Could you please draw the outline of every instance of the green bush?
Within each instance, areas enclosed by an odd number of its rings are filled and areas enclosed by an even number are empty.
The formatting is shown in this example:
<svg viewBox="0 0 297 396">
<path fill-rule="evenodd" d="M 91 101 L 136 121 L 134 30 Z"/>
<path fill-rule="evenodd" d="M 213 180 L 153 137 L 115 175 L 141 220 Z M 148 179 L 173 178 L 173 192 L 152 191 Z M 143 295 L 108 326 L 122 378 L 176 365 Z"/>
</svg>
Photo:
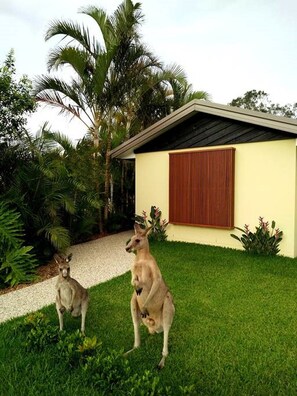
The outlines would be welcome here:
<svg viewBox="0 0 297 396">
<path fill-rule="evenodd" d="M 15 330 L 19 335 L 21 329 L 24 334 L 26 340 L 24 345 L 28 353 L 42 352 L 45 348 L 57 346 L 54 352 L 56 359 L 61 359 L 68 366 L 82 371 L 83 377 L 86 384 L 94 389 L 100 394 L 115 394 L 121 396 L 170 396 L 174 394 L 170 386 L 163 387 L 160 383 L 160 378 L 151 371 L 146 370 L 142 373 L 134 373 L 130 365 L 129 360 L 124 355 L 123 350 L 104 349 L 101 342 L 97 340 L 95 336 L 91 338 L 83 336 L 79 330 L 72 333 L 67 333 L 64 331 L 59 331 L 58 327 L 51 325 L 47 316 L 39 311 L 26 316 L 24 320 Z M 195 395 L 195 389 L 194 384 L 189 386 L 179 386 L 179 395 Z"/>
<path fill-rule="evenodd" d="M 268 256 L 271 255 L 275 255 L 280 252 L 279 245 L 282 239 L 283 232 L 278 229 L 275 229 L 275 221 L 272 220 L 271 231 L 269 227 L 269 222 L 264 222 L 264 217 L 259 217 L 259 225 L 254 232 L 250 231 L 249 227 L 246 223 L 243 229 L 238 227 L 234 227 L 243 233 L 241 237 L 239 237 L 235 234 L 231 234 L 231 236 L 240 242 L 245 250 L 251 253 Z"/>
<path fill-rule="evenodd" d="M 149 240 L 160 241 L 164 241 L 167 239 L 166 228 L 169 222 L 165 220 L 161 220 L 162 213 L 160 209 L 155 206 L 151 206 L 150 215 L 150 219 L 148 219 L 147 212 L 143 211 L 141 216 L 136 214 L 134 219 L 136 223 L 140 225 L 143 229 L 151 227 L 151 231 L 148 235 Z"/>
<path fill-rule="evenodd" d="M 25 330 L 26 336 L 25 340 L 24 345 L 27 351 L 41 351 L 45 349 L 49 345 L 57 342 L 59 338 L 59 331 L 58 326 L 50 326 L 48 317 L 40 312 L 36 312 L 26 316 L 22 325 L 21 326 Z"/>
<path fill-rule="evenodd" d="M 35 277 L 35 269 L 37 265 L 36 259 L 31 252 L 32 248 L 31 246 L 23 246 L 23 226 L 20 220 L 20 214 L 14 210 L 9 209 L 7 204 L 3 202 L 0 202 L 0 286 L 4 287 L 8 285 L 13 286 L 21 282 L 25 282 L 32 281 Z"/>
</svg>

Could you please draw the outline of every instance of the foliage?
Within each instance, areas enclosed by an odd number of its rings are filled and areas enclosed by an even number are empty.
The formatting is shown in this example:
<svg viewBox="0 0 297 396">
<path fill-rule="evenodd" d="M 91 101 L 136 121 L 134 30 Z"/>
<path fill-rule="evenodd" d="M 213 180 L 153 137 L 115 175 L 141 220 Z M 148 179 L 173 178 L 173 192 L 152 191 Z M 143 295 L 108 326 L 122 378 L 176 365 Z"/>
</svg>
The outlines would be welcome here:
<svg viewBox="0 0 297 396">
<path fill-rule="evenodd" d="M 191 84 L 186 81 L 179 81 L 175 79 L 170 80 L 171 91 L 169 87 L 168 93 L 171 98 L 172 103 L 171 104 L 173 112 L 178 109 L 183 105 L 195 99 L 202 100 L 210 100 L 210 96 L 207 92 L 203 91 L 194 91 Z"/>
<path fill-rule="evenodd" d="M 151 230 L 148 236 L 150 240 L 161 241 L 165 241 L 167 238 L 166 228 L 169 222 L 165 220 L 161 220 L 162 213 L 160 209 L 155 206 L 151 206 L 150 214 L 150 218 L 149 220 L 146 211 L 143 211 L 141 216 L 136 214 L 134 219 L 136 223 L 138 223 L 142 228 L 146 228 L 151 227 Z"/>
<path fill-rule="evenodd" d="M 76 367 L 85 363 L 86 360 L 92 356 L 96 355 L 99 350 L 101 350 L 102 344 L 100 341 L 97 341 L 97 337 L 95 336 L 91 338 L 89 337 L 85 337 L 78 329 L 74 333 L 60 332 L 59 340 L 57 346 L 58 351 L 65 360 L 70 367 Z"/>
<path fill-rule="evenodd" d="M 251 90 L 246 92 L 243 97 L 239 97 L 230 101 L 229 105 L 246 109 L 260 111 L 266 113 L 282 116 L 290 118 L 297 118 L 297 103 L 293 104 L 287 104 L 283 106 L 277 103 L 272 103 L 269 96 L 266 92 L 262 91 Z"/>
<path fill-rule="evenodd" d="M 83 336 L 81 332 L 77 330 L 73 333 L 68 334 L 64 331 L 60 332 L 57 327 L 50 324 L 47 316 L 41 312 L 37 312 L 27 315 L 23 322 L 15 329 L 15 333 L 21 330 L 26 333 L 26 339 L 24 346 L 28 352 L 39 353 L 52 345 L 56 345 L 59 358 L 66 362 L 69 367 L 81 370 L 85 382 L 102 394 L 112 394 L 137 396 L 144 395 L 160 395 L 169 396 L 173 394 L 170 388 L 161 386 L 159 377 L 155 376 L 151 371 L 147 370 L 142 374 L 133 373 L 128 360 L 124 357 L 123 352 L 110 349 L 105 350 L 101 342 L 97 340 L 96 336 L 91 338 Z M 181 394 L 187 394 L 187 390 L 192 388 L 186 386 Z"/>
<path fill-rule="evenodd" d="M 100 206 L 100 199 L 95 193 L 95 184 L 94 175 L 89 168 L 96 168 L 93 155 L 94 151 L 93 147 L 84 142 L 78 144 L 76 148 L 66 137 L 58 133 L 50 132 L 45 125 L 40 134 L 30 139 L 28 144 L 30 151 L 31 160 L 18 164 L 18 168 L 14 173 L 14 177 L 5 195 L 7 199 L 15 204 L 21 214 L 25 227 L 27 242 L 32 245 L 40 258 L 49 258 L 57 250 L 64 251 L 73 243 L 81 241 L 96 232 L 96 226 L 98 222 L 98 214 Z"/>
<path fill-rule="evenodd" d="M 2 67 L 0 67 L 0 194 L 6 191 L 10 186 L 15 171 L 18 167 L 20 162 L 25 163 L 28 161 L 27 145 L 24 141 L 26 134 L 25 128 L 28 114 L 32 113 L 36 109 L 35 101 L 31 95 L 31 83 L 26 76 L 21 77 L 19 81 L 16 81 L 15 74 L 16 74 L 14 54 L 13 51 L 10 51 Z"/>
<path fill-rule="evenodd" d="M 14 53 L 11 49 L 2 67 L 0 67 L 0 143 L 18 140 L 22 137 L 25 131 L 26 120 L 25 116 L 33 112 L 36 106 L 35 101 L 31 95 L 32 85 L 30 80 L 26 76 L 22 76 L 19 81 L 16 81 L 15 76 L 16 73 Z"/>
<path fill-rule="evenodd" d="M 26 316 L 23 323 L 20 327 L 20 329 L 24 328 L 26 335 L 26 339 L 24 345 L 27 351 L 33 351 L 38 352 L 42 351 L 51 344 L 57 343 L 59 336 L 59 331 L 58 326 L 52 326 L 49 324 L 49 320 L 47 316 L 41 312 L 38 311 L 33 313 Z"/>
<path fill-rule="evenodd" d="M 24 225 L 24 244 L 31 246 L 36 257 L 41 260 L 48 260 L 56 250 L 66 250 L 70 244 L 84 241 L 94 234 L 103 231 L 103 226 L 111 232 L 130 227 L 134 209 L 134 165 L 132 161 L 110 161 L 110 150 L 137 133 L 143 128 L 162 118 L 180 105 L 194 97 L 207 98 L 206 92 L 194 92 L 187 82 L 182 68 L 176 65 L 165 67 L 159 60 L 142 42 L 139 30 L 143 17 L 140 3 L 124 0 L 110 16 L 103 9 L 91 6 L 82 9 L 82 14 L 94 22 L 100 34 L 92 35 L 86 26 L 66 21 L 53 21 L 46 34 L 46 40 L 59 36 L 65 39 L 51 51 L 48 61 L 49 75 L 40 77 L 35 83 L 35 99 L 58 107 L 62 112 L 81 119 L 83 127 L 88 128 L 88 135 L 75 146 L 60 133 L 50 131 L 46 125 L 32 137 L 25 129 L 26 116 L 35 110 L 35 101 L 31 96 L 31 83 L 25 76 L 16 81 L 13 51 L 9 54 L 0 72 L 0 199 L 10 202 L 20 214 L 20 219 Z M 52 72 L 65 67 L 70 67 L 73 78 L 65 80 Z M 21 256 L 26 258 L 31 251 L 23 248 Z M 9 267 L 15 257 L 9 256 Z"/>
<path fill-rule="evenodd" d="M 13 286 L 21 282 L 32 281 L 35 277 L 35 268 L 37 264 L 35 257 L 31 254 L 32 246 L 23 246 L 23 225 L 20 219 L 20 214 L 15 210 L 9 209 L 8 204 L 0 201 L 0 286 L 8 285 Z"/>
<path fill-rule="evenodd" d="M 90 6 L 82 8 L 80 12 L 91 20 L 100 35 L 92 35 L 87 25 L 80 25 L 74 22 L 59 20 L 53 21 L 46 33 L 45 39 L 50 40 L 59 36 L 64 39 L 50 52 L 48 60 L 49 74 L 41 76 L 36 80 L 34 89 L 37 101 L 48 104 L 59 109 L 61 113 L 78 118 L 86 129 L 94 144 L 98 149 L 100 165 L 97 177 L 105 179 L 97 187 L 97 192 L 101 194 L 104 202 L 104 210 L 99 221 L 101 232 L 108 221 L 108 217 L 118 209 L 114 200 L 114 168 L 121 168 L 120 196 L 123 200 L 132 193 L 126 186 L 130 181 L 129 176 L 125 171 L 128 167 L 122 163 L 111 164 L 110 152 L 112 148 L 133 136 L 193 98 L 208 98 L 208 94 L 200 91 L 195 92 L 187 82 L 185 74 L 181 67 L 176 65 L 166 66 L 142 43 L 139 28 L 143 19 L 140 2 L 134 3 L 130 0 L 124 0 L 110 16 L 101 8 Z M 71 70 L 72 78 L 65 80 L 52 73 L 67 68 Z"/>
<path fill-rule="evenodd" d="M 231 234 L 231 236 L 240 242 L 245 250 L 250 253 L 264 255 L 275 255 L 280 252 L 279 245 L 282 239 L 283 232 L 278 229 L 275 229 L 275 221 L 272 220 L 271 231 L 269 227 L 269 222 L 264 222 L 263 217 L 259 217 L 259 226 L 257 227 L 255 232 L 250 231 L 249 226 L 245 223 L 244 229 L 236 227 L 235 228 L 243 232 L 242 236 L 239 238 L 236 234 Z"/>
</svg>

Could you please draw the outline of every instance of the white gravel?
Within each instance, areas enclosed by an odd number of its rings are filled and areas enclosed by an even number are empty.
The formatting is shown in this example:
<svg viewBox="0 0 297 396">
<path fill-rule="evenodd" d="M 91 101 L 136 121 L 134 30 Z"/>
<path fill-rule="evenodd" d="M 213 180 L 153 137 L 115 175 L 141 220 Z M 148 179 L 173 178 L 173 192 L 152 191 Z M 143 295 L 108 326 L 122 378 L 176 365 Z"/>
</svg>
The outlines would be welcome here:
<svg viewBox="0 0 297 396">
<path fill-rule="evenodd" d="M 127 231 L 85 243 L 72 246 L 69 250 L 69 253 L 73 253 L 73 257 L 71 261 L 71 276 L 87 288 L 99 284 L 124 273 L 130 271 L 134 256 L 125 252 L 126 241 L 133 235 L 133 231 Z M 0 323 L 16 317 L 22 316 L 30 312 L 36 311 L 55 302 L 55 285 L 58 277 L 56 277 L 35 284 L 6 294 L 0 295 Z"/>
</svg>

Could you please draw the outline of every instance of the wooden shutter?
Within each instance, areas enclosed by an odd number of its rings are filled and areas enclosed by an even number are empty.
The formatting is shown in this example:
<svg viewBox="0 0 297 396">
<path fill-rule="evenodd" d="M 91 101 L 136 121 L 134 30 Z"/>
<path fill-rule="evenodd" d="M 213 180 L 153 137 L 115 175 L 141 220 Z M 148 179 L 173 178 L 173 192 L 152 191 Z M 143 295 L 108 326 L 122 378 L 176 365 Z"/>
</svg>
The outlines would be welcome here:
<svg viewBox="0 0 297 396">
<path fill-rule="evenodd" d="M 169 220 L 171 223 L 223 228 L 233 228 L 234 224 L 234 173 L 235 151 L 234 147 L 225 149 L 210 150 L 190 152 L 174 153 L 170 154 L 169 183 Z"/>
</svg>

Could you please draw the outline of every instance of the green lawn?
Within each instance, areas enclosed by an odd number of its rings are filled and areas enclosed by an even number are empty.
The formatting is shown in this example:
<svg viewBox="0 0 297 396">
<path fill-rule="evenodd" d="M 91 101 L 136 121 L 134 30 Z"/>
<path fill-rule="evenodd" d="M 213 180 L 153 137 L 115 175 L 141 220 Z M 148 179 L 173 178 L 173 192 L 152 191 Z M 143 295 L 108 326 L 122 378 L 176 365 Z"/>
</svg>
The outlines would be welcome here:
<svg viewBox="0 0 297 396">
<path fill-rule="evenodd" d="M 176 396 L 180 394 L 179 387 L 194 384 L 196 389 L 191 394 L 209 395 L 297 395 L 297 260 L 281 257 L 272 258 L 249 256 L 245 252 L 192 244 L 167 242 L 153 244 L 151 249 L 158 262 L 164 277 L 174 296 L 176 313 L 169 337 L 169 353 L 164 370 L 155 373 L 160 377 L 160 384 L 171 386 Z M 53 345 L 40 353 L 24 351 L 22 334 L 14 330 L 22 319 L 17 319 L 0 325 L 0 395 L 96 395 L 95 389 L 85 386 L 82 371 L 71 369 L 60 360 Z M 91 301 L 86 324 L 87 337 L 96 335 L 103 343 L 104 347 L 118 350 L 131 348 L 133 343 L 133 331 L 129 303 L 132 291 L 129 273 L 90 289 Z M 146 370 L 153 370 L 161 358 L 162 334 L 152 336 L 142 327 L 142 347 L 128 356 L 129 362 L 135 373 L 142 373 Z M 80 322 L 68 316 L 65 321 L 66 331 L 71 332 L 79 327 Z M 53 305 L 43 310 L 54 324 L 58 324 L 58 319 Z"/>
</svg>

